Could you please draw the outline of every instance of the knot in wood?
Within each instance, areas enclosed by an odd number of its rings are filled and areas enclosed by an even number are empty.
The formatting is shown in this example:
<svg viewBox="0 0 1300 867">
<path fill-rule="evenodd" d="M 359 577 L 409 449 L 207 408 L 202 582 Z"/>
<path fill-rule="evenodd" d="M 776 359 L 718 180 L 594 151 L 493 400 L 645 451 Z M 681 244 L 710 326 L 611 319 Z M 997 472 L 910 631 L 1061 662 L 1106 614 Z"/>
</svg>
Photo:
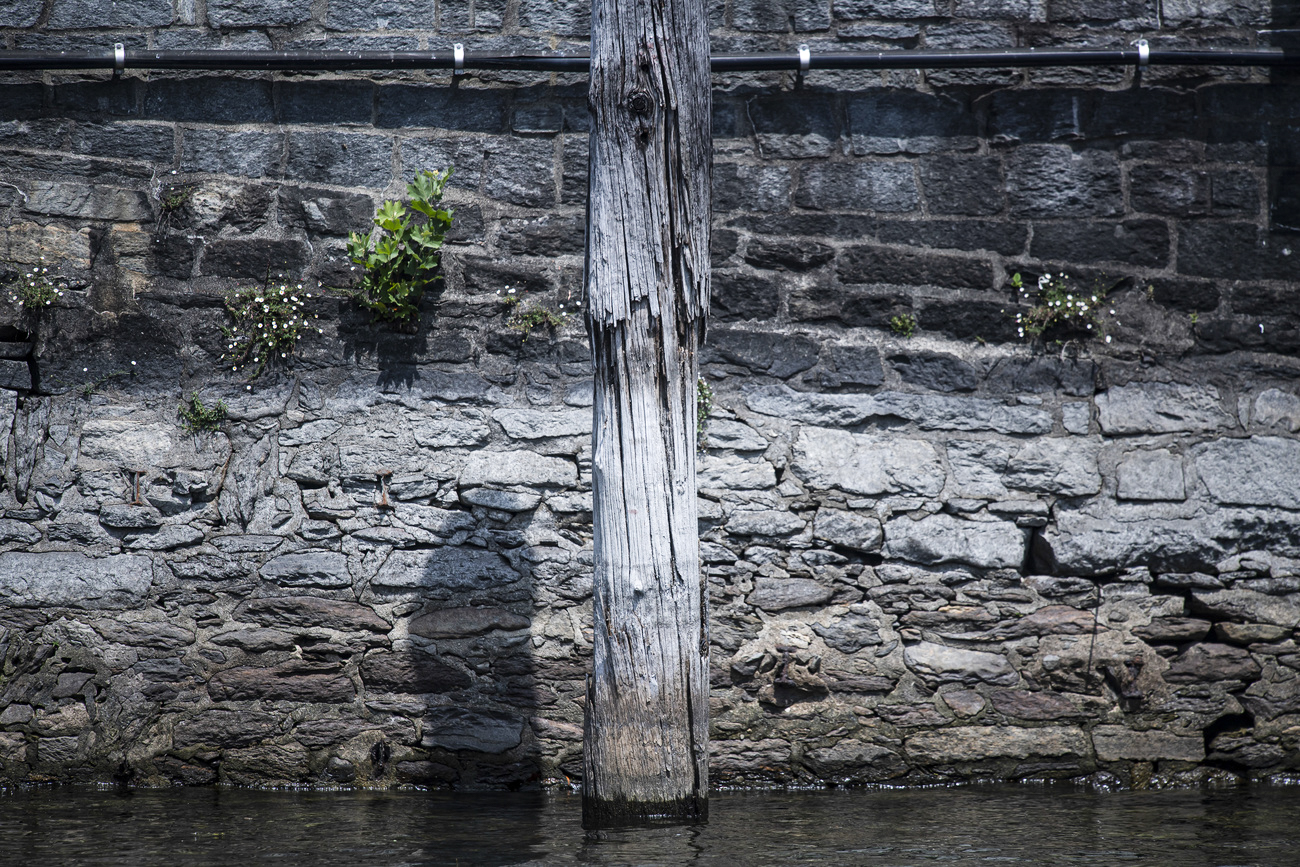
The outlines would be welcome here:
<svg viewBox="0 0 1300 867">
<path fill-rule="evenodd" d="M 644 91 L 635 91 L 627 98 L 627 107 L 629 111 L 635 115 L 644 116 L 650 114 L 654 106 L 654 102 L 650 94 Z"/>
</svg>

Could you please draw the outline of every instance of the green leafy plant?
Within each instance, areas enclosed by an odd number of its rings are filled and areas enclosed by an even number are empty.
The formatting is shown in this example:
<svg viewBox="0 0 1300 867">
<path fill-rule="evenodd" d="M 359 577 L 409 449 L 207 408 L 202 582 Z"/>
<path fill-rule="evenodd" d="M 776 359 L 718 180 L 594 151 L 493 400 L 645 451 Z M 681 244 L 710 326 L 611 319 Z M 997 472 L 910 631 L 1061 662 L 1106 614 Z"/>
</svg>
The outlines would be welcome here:
<svg viewBox="0 0 1300 867">
<path fill-rule="evenodd" d="M 226 302 L 227 310 L 234 320 L 232 325 L 222 329 L 227 342 L 223 358 L 232 362 L 232 371 L 254 366 L 250 379 L 259 377 L 272 361 L 284 361 L 294 352 L 299 338 L 309 332 L 322 333 L 314 323 L 318 316 L 309 317 L 304 308 L 313 295 L 300 284 L 268 283 L 261 287 L 237 290 Z"/>
<path fill-rule="evenodd" d="M 905 313 L 891 317 L 890 322 L 890 327 L 893 332 L 905 338 L 910 338 L 915 332 L 918 323 L 912 314 Z"/>
<path fill-rule="evenodd" d="M 218 430 L 228 416 L 228 408 L 220 398 L 213 407 L 206 406 L 201 400 L 197 391 L 192 391 L 178 406 L 177 415 L 182 427 L 191 434 L 214 431 Z"/>
<path fill-rule="evenodd" d="M 1104 335 L 1104 323 L 1100 315 L 1108 290 L 1097 284 L 1090 291 L 1076 287 L 1068 275 L 1047 273 L 1038 278 L 1036 289 L 1027 289 L 1020 273 L 1014 273 L 1010 284 L 1017 290 L 1017 301 L 1033 301 L 1029 309 L 1015 314 L 1018 336 L 1023 337 L 1039 337 L 1052 330 L 1090 332 L 1096 336 Z"/>
<path fill-rule="evenodd" d="M 418 305 L 428 285 L 437 279 L 445 236 L 452 223 L 452 211 L 438 207 L 452 168 L 440 172 L 427 170 L 417 175 L 407 187 L 410 202 L 387 201 L 382 204 L 373 220 L 375 227 L 365 234 L 350 233 L 347 246 L 349 257 L 354 265 L 364 269 L 364 277 L 355 297 L 378 321 L 413 322 L 418 316 Z"/>
<path fill-rule="evenodd" d="M 93 380 L 82 383 L 76 389 L 77 393 L 84 399 L 88 399 L 98 392 L 103 386 L 115 378 L 128 375 L 130 371 L 119 369 L 104 374 Z M 83 368 L 83 372 L 88 372 L 88 368 Z"/>
<path fill-rule="evenodd" d="M 554 309 L 541 303 L 524 299 L 525 291 L 507 287 L 503 299 L 511 312 L 507 320 L 507 326 L 511 329 L 522 333 L 524 341 L 538 330 L 553 331 L 564 326 L 573 312 L 566 309 L 562 301 Z"/>
<path fill-rule="evenodd" d="M 62 297 L 67 289 L 67 280 L 57 275 L 51 275 L 42 255 L 38 265 L 25 269 L 20 268 L 17 277 L 11 281 L 9 292 L 10 301 L 18 304 L 25 312 L 37 312 L 53 305 L 58 298 Z"/>
<path fill-rule="evenodd" d="M 697 420 L 696 430 L 697 448 L 702 451 L 707 446 L 707 430 L 714 403 L 714 390 L 703 377 L 697 379 L 697 391 L 696 398 Z"/>
<path fill-rule="evenodd" d="M 163 215 L 172 215 L 182 210 L 191 202 L 195 188 L 187 184 L 168 184 L 163 187 L 158 196 L 159 206 Z"/>
</svg>

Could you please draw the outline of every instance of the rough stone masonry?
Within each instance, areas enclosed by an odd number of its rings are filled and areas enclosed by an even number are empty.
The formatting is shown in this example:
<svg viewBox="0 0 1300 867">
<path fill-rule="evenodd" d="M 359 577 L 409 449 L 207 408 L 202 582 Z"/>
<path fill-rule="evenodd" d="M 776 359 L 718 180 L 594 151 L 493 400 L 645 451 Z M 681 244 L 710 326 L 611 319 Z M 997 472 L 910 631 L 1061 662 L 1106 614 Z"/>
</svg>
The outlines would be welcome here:
<svg viewBox="0 0 1300 867">
<path fill-rule="evenodd" d="M 1300 86 L 1295 77 L 1246 69 L 916 71 L 715 76 L 714 301 L 704 372 L 715 393 L 699 478 L 701 553 L 711 586 L 713 774 L 720 785 L 1066 778 L 1119 787 L 1293 776 L 1300 756 Z M 507 787 L 570 782 L 580 771 L 582 681 L 590 647 L 590 362 L 579 316 L 528 333 L 511 328 L 510 296 L 555 310 L 580 306 L 587 120 L 583 77 L 534 75 L 128 73 L 8 73 L 0 90 L 0 269 L 11 278 L 43 262 L 72 286 L 50 309 L 25 313 L 5 295 L 0 322 L 0 777 L 8 781 Z M 582 51 L 589 21 L 577 0 L 434 2 L 239 0 L 0 0 L 3 48 L 354 48 Z M 714 50 L 1040 46 L 1296 44 L 1296 5 L 1245 0 L 761 0 L 714 3 Z M 309 309 L 321 326 L 291 361 L 250 385 L 223 360 L 226 295 L 279 274 L 310 289 L 349 285 L 343 242 L 419 170 L 453 165 L 455 227 L 441 288 L 427 297 L 415 333 L 377 327 L 345 296 L 316 289 Z M 1069 274 L 1076 285 L 1109 288 L 1103 330 L 1058 344 L 1019 338 L 1012 275 Z M 176 408 L 190 391 L 230 409 L 219 431 L 189 435 Z"/>
</svg>

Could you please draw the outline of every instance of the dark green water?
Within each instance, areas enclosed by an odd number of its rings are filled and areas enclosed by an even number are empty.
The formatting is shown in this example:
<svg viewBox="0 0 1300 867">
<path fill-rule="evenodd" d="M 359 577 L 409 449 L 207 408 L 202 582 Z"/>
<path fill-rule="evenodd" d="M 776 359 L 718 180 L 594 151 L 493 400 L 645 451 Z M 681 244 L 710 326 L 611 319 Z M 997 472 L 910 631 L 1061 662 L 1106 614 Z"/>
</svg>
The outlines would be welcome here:
<svg viewBox="0 0 1300 867">
<path fill-rule="evenodd" d="M 587 835 L 579 826 L 579 798 L 566 794 L 458 794 L 397 792 L 271 792 L 221 788 L 134 791 L 128 798 L 98 788 L 43 788 L 0 794 L 0 865 L 503 865 L 507 864 L 682 865 L 870 865 L 876 867 L 919 865 L 1169 865 L 1173 867 L 1295 867 L 1300 864 L 1300 787 L 1095 794 L 1062 787 L 981 786 L 945 789 L 736 793 L 714 793 L 707 826 L 632 830 Z"/>
</svg>

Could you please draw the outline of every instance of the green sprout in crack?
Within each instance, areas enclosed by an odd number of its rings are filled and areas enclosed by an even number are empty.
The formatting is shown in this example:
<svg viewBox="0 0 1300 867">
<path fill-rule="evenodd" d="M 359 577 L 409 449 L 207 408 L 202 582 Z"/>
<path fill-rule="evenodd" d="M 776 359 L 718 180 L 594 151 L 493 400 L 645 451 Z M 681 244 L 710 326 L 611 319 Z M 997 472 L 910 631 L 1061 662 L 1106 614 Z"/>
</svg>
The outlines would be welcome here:
<svg viewBox="0 0 1300 867">
<path fill-rule="evenodd" d="M 707 446 L 707 431 L 714 403 L 714 391 L 707 381 L 701 377 L 697 379 L 696 407 L 697 411 L 696 438 L 697 449 L 702 452 Z"/>
<path fill-rule="evenodd" d="M 222 400 L 218 400 L 214 406 L 209 407 L 204 404 L 197 391 L 193 391 L 178 405 L 177 416 L 182 426 L 188 433 L 196 434 L 218 430 L 228 417 L 228 409 Z"/>
<path fill-rule="evenodd" d="M 917 322 L 914 316 L 908 313 L 904 313 L 890 318 L 890 327 L 893 332 L 904 338 L 911 338 L 915 332 L 917 326 Z"/>
</svg>

